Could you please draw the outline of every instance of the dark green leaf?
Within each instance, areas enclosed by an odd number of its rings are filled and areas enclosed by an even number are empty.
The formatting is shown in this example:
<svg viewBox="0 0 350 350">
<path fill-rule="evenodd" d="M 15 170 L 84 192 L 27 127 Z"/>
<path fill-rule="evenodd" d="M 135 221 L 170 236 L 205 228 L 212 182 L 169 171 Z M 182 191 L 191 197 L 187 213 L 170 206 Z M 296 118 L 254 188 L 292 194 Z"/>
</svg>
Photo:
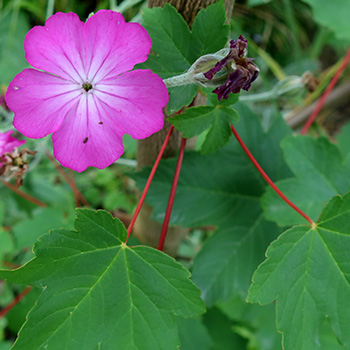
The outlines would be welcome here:
<svg viewBox="0 0 350 350">
<path fill-rule="evenodd" d="M 286 350 L 292 349 L 309 350 L 319 349 L 319 327 L 321 322 L 328 318 L 337 337 L 347 349 L 350 345 L 350 268 L 348 262 L 350 243 L 350 193 L 343 197 L 337 196 L 331 199 L 322 212 L 320 219 L 314 228 L 306 226 L 297 226 L 283 233 L 268 249 L 266 254 L 267 260 L 258 268 L 253 277 L 253 282 L 249 290 L 248 301 L 264 304 L 270 303 L 276 300 L 276 307 L 277 329 L 284 333 L 284 346 Z"/>
<path fill-rule="evenodd" d="M 178 318 L 177 323 L 179 331 L 179 337 L 181 345 L 181 350 L 211 350 L 212 341 L 209 335 L 208 331 L 203 324 L 201 319 L 186 319 Z"/>
<path fill-rule="evenodd" d="M 64 229 L 53 230 L 39 239 L 34 248 L 36 258 L 16 271 L 0 271 L 0 277 L 16 283 L 37 285 L 42 287 L 42 293 L 28 316 L 13 349 L 34 350 L 47 347 L 51 350 L 68 349 L 131 349 L 177 349 L 178 341 L 175 315 L 183 317 L 192 317 L 204 312 L 204 305 L 200 297 L 200 292 L 189 279 L 189 271 L 165 254 L 152 248 L 141 246 L 130 248 L 125 245 L 126 231 L 124 225 L 105 211 L 77 210 L 75 225 L 76 232 Z"/>
<path fill-rule="evenodd" d="M 345 164 L 344 159 L 337 147 L 324 138 L 320 138 L 316 140 L 310 137 L 302 136 L 295 136 L 284 139 L 282 145 L 285 155 L 286 162 L 297 178 L 288 179 L 275 183 L 287 197 L 314 220 L 316 220 L 320 214 L 323 207 L 329 198 L 337 194 L 343 194 L 348 190 L 350 173 Z M 299 223 L 305 223 L 305 220 L 285 203 L 269 188 L 266 193 L 262 198 L 262 204 L 265 210 L 265 218 L 272 220 L 282 226 L 291 225 Z"/>
<path fill-rule="evenodd" d="M 244 335 L 248 341 L 247 349 L 278 350 L 282 350 L 281 341 L 281 334 L 276 331 L 275 320 L 275 314 L 274 305 L 268 305 L 264 306 L 246 303 L 241 297 L 235 297 L 227 302 L 218 304 L 218 308 L 230 319 L 238 323 L 239 324 L 235 327 L 236 331 L 241 331 L 242 336 Z"/>
<path fill-rule="evenodd" d="M 224 48 L 228 40 L 229 26 L 225 24 L 226 20 L 225 8 L 224 1 L 221 0 L 200 11 L 193 22 L 192 29 L 192 34 L 191 51 L 193 61 L 203 55 L 207 54 L 214 53 Z"/>
<path fill-rule="evenodd" d="M 193 23 L 192 32 L 183 18 L 172 6 L 166 3 L 163 8 L 157 7 L 150 9 L 144 9 L 143 16 L 144 25 L 148 32 L 152 40 L 153 44 L 152 49 L 155 54 L 150 55 L 148 61 L 137 66 L 141 68 L 150 68 L 164 79 L 181 74 L 187 71 L 194 62 L 201 56 L 208 53 L 214 53 L 224 47 L 228 39 L 228 27 L 225 23 L 226 19 L 225 14 L 224 1 L 220 1 L 200 11 Z M 168 108 L 168 114 L 178 111 L 184 106 L 190 104 L 197 92 L 198 88 L 196 85 L 187 85 L 169 89 L 170 97 Z"/>
<path fill-rule="evenodd" d="M 204 314 L 203 319 L 204 323 L 206 326 L 213 341 L 212 350 L 235 349 L 246 349 L 246 340 L 244 339 L 233 331 L 234 322 L 230 322 L 226 315 L 225 315 L 217 308 L 213 308 L 208 310 L 206 314 Z"/>
<path fill-rule="evenodd" d="M 184 226 L 215 225 L 222 227 L 230 227 L 234 224 L 249 227 L 260 213 L 259 198 L 264 191 L 266 184 L 236 141 L 232 139 L 225 148 L 212 155 L 201 155 L 194 152 L 185 153 L 172 214 L 171 223 Z M 266 132 L 263 131 L 258 118 L 250 109 L 243 105 L 236 104 L 239 114 L 244 116 L 237 125 L 237 130 L 259 162 L 272 179 L 290 177 L 290 172 L 284 163 L 279 144 L 282 137 L 291 133 L 283 121 L 278 117 Z M 163 220 L 167 201 L 171 186 L 176 160 L 170 159 L 160 163 L 146 199 L 154 208 L 154 218 L 159 221 Z M 139 188 L 143 187 L 148 178 L 149 170 L 145 169 L 141 173 L 133 175 Z"/>
<path fill-rule="evenodd" d="M 168 119 L 179 131 L 181 131 L 184 137 L 189 138 L 198 135 L 210 127 L 205 140 L 202 146 L 201 151 L 203 154 L 212 153 L 227 143 L 231 135 L 230 124 L 238 122 L 239 117 L 236 111 L 230 108 L 224 107 L 201 106 L 197 107 L 188 108 L 185 112 Z"/>
<path fill-rule="evenodd" d="M 192 84 L 170 88 L 168 89 L 169 93 L 169 102 L 167 106 L 167 111 L 168 115 L 180 110 L 183 106 L 185 106 L 190 105 L 192 101 L 196 95 L 199 88 L 195 85 Z"/>
<path fill-rule="evenodd" d="M 200 288 L 202 292 L 202 296 L 208 306 L 215 305 L 218 301 L 225 302 L 237 295 L 246 296 L 254 270 L 264 260 L 264 253 L 269 243 L 278 236 L 278 228 L 274 224 L 266 222 L 261 215 L 250 221 L 250 225 L 244 226 L 234 225 L 231 227 L 223 230 L 219 230 L 208 239 L 195 259 L 193 266 L 193 280 Z"/>
</svg>

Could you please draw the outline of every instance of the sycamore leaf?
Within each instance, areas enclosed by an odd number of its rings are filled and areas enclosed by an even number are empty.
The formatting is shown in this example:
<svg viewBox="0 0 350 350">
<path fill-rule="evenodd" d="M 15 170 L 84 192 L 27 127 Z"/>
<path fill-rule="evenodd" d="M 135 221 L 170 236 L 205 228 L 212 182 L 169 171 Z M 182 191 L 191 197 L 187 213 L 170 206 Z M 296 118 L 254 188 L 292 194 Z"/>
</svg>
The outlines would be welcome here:
<svg viewBox="0 0 350 350">
<path fill-rule="evenodd" d="M 254 271 L 264 258 L 264 252 L 269 243 L 277 237 L 278 229 L 275 224 L 265 221 L 261 213 L 256 219 L 251 221 L 250 226 L 244 227 L 233 224 L 231 228 L 224 229 L 220 229 L 211 236 L 206 242 L 194 260 L 193 267 L 193 280 L 197 286 L 201 289 L 202 297 L 205 300 L 207 307 L 215 305 L 218 301 L 225 302 L 234 296 L 239 295 L 245 297 Z"/>
<path fill-rule="evenodd" d="M 144 9 L 142 17 L 144 26 L 147 30 L 153 42 L 152 51 L 155 53 L 150 55 L 148 60 L 138 67 L 149 68 L 164 79 L 181 74 L 188 70 L 195 61 L 201 56 L 205 54 L 214 53 L 224 47 L 228 39 L 228 25 L 225 24 L 226 18 L 224 4 L 222 0 L 200 11 L 194 21 L 191 32 L 187 24 L 181 15 L 177 12 L 175 8 L 166 3 L 163 8 L 159 7 L 155 7 L 151 9 Z M 178 111 L 185 105 L 189 105 L 195 96 L 198 89 L 196 85 L 189 85 L 169 88 L 170 97 L 168 107 L 168 114 Z"/>
<path fill-rule="evenodd" d="M 215 225 L 225 228 L 234 225 L 250 227 L 252 222 L 258 217 L 261 211 L 259 201 L 259 197 L 264 193 L 266 183 L 245 154 L 236 140 L 232 138 L 226 146 L 214 154 L 202 155 L 195 152 L 185 153 L 170 223 L 187 227 L 205 225 Z M 258 161 L 273 180 L 289 177 L 291 173 L 284 162 L 280 146 L 281 139 L 285 136 L 290 134 L 290 130 L 281 118 L 276 118 L 265 132 L 258 118 L 246 105 L 237 104 L 236 108 L 241 116 L 245 116 L 239 122 L 236 127 L 242 138 Z M 160 163 L 146 199 L 149 204 L 154 207 L 153 216 L 158 222 L 163 220 L 176 163 L 176 159 L 168 159 Z M 142 172 L 131 175 L 136 180 L 138 188 L 143 188 L 148 178 L 149 171 L 146 167 Z"/>
<path fill-rule="evenodd" d="M 212 306 L 220 300 L 225 301 L 235 295 L 246 295 L 252 275 L 258 264 L 263 260 L 266 247 L 278 235 L 278 227 L 263 220 L 259 199 L 265 189 L 266 184 L 240 147 L 234 138 L 225 147 L 214 154 L 203 156 L 194 152 L 185 153 L 171 219 L 172 224 L 187 226 L 214 225 L 220 228 L 207 243 L 194 261 L 193 278 L 203 291 L 203 299 Z M 279 145 L 282 137 L 289 134 L 290 130 L 280 118 L 274 119 L 266 131 L 263 130 L 258 117 L 245 106 L 237 103 L 237 110 L 244 116 L 237 125 L 239 133 L 265 170 L 273 179 L 291 176 L 290 172 L 284 162 Z M 157 171 L 146 199 L 154 208 L 154 217 L 158 220 L 162 221 L 169 193 L 176 160 L 171 159 L 161 162 Z M 137 185 L 141 188 L 147 179 L 148 169 L 133 176 L 137 181 Z M 277 166 L 275 159 L 281 162 Z"/>
<path fill-rule="evenodd" d="M 200 297 L 200 290 L 189 280 L 190 272 L 167 255 L 150 247 L 138 246 L 131 248 L 125 245 L 126 231 L 124 225 L 105 211 L 82 210 L 78 208 L 74 231 L 64 229 L 54 230 L 40 237 L 34 248 L 36 257 L 23 267 L 14 271 L 0 271 L 0 277 L 16 283 L 29 284 L 42 287 L 42 293 L 30 313 L 13 348 L 14 350 L 61 349 L 73 350 L 118 349 L 128 350 L 141 349 L 149 350 L 160 349 L 178 349 L 178 339 L 175 315 L 182 317 L 192 317 L 204 312 L 204 304 Z"/>
<path fill-rule="evenodd" d="M 185 138 L 190 138 L 200 134 L 206 129 L 210 128 L 202 145 L 201 150 L 201 154 L 212 153 L 227 143 L 232 133 L 229 125 L 238 122 L 239 118 L 238 113 L 232 108 L 217 106 L 202 106 L 189 108 L 182 114 L 173 116 L 167 120 L 176 127 L 182 133 Z"/>
<path fill-rule="evenodd" d="M 332 144 L 325 138 L 314 139 L 306 136 L 295 136 L 286 138 L 282 142 L 285 159 L 290 168 L 297 177 L 276 182 L 276 184 L 289 199 L 316 221 L 323 207 L 327 202 L 329 198 L 337 194 L 344 194 L 349 188 L 349 180 L 350 174 L 349 170 L 346 166 L 344 158 L 340 152 L 336 145 Z M 306 222 L 303 218 L 295 212 L 275 194 L 273 190 L 269 188 L 261 200 L 265 216 L 269 220 L 274 221 L 281 226 L 297 224 Z"/>
<path fill-rule="evenodd" d="M 304 226 L 297 226 L 287 231 L 271 244 L 266 253 L 267 258 L 265 262 L 261 264 L 253 276 L 253 281 L 248 293 L 248 301 L 257 303 L 266 304 L 276 300 L 276 307 L 277 329 L 283 333 L 283 342 L 285 350 L 312 350 L 320 349 L 319 329 L 321 322 L 328 318 L 337 337 L 347 350 L 350 346 L 350 267 L 348 263 L 348 259 L 350 248 L 350 193 L 343 197 L 337 196 L 332 198 L 325 207 L 315 228 Z"/>
</svg>

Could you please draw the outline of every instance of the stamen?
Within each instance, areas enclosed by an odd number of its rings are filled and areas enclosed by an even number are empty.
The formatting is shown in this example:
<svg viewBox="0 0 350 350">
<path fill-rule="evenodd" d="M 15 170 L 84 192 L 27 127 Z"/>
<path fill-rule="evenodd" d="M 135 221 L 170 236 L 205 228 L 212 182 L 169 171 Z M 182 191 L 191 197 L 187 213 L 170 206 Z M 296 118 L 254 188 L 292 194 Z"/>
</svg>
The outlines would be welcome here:
<svg viewBox="0 0 350 350">
<path fill-rule="evenodd" d="M 90 83 L 85 83 L 83 84 L 82 85 L 83 89 L 87 92 L 92 89 L 92 84 Z"/>
</svg>

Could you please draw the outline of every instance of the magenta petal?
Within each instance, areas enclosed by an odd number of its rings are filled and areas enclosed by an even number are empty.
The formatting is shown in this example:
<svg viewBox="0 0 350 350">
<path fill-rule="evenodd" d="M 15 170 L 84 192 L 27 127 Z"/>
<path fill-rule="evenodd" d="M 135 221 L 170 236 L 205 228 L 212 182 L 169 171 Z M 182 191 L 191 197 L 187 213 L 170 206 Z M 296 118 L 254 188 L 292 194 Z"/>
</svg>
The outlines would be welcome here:
<svg viewBox="0 0 350 350">
<path fill-rule="evenodd" d="M 132 69 L 135 64 L 146 61 L 152 45 L 152 42 L 146 30 L 140 24 L 134 23 L 125 23 L 123 16 L 119 13 L 106 10 L 102 10 L 90 17 L 85 25 L 84 30 L 86 50 L 86 68 L 90 82 L 96 82 L 107 77 L 114 77 L 121 73 Z"/>
<path fill-rule="evenodd" d="M 123 154 L 124 150 L 122 143 L 122 134 L 120 126 L 102 110 L 99 104 L 92 94 L 84 94 L 76 108 L 73 108 L 67 115 L 59 130 L 53 134 L 53 141 L 54 155 L 59 162 L 64 166 L 79 172 L 83 171 L 90 166 L 96 167 L 102 169 L 108 166 L 118 159 Z"/>
<path fill-rule="evenodd" d="M 11 130 L 4 133 L 0 133 L 0 156 L 7 152 L 11 152 L 15 149 L 13 148 L 19 147 L 25 143 L 27 142 L 24 140 L 19 140 L 11 136 L 13 132 L 12 130 Z"/>
<path fill-rule="evenodd" d="M 82 33 L 84 24 L 75 13 L 56 13 L 47 20 L 44 26 L 37 26 L 29 31 L 25 39 L 24 46 L 26 54 L 25 56 L 28 62 L 34 67 L 57 75 L 65 79 L 78 82 L 83 81 L 86 77 L 82 76 L 84 71 L 82 55 L 83 53 L 83 42 Z"/>
<path fill-rule="evenodd" d="M 77 85 L 50 74 L 32 69 L 26 69 L 15 77 L 10 84 L 5 97 L 8 107 L 15 113 L 14 122 L 14 126 L 24 135 L 31 138 L 41 138 L 53 132 L 59 128 L 66 114 L 77 102 L 82 93 L 82 88 Z"/>
<path fill-rule="evenodd" d="M 163 109 L 166 105 L 169 99 L 167 90 L 161 78 L 149 70 L 137 70 L 125 73 L 113 79 L 105 80 L 96 85 L 94 94 L 100 101 L 106 113 L 113 116 L 125 133 L 129 134 L 136 139 L 141 139 L 147 137 L 161 129 L 164 123 L 164 118 Z"/>
</svg>

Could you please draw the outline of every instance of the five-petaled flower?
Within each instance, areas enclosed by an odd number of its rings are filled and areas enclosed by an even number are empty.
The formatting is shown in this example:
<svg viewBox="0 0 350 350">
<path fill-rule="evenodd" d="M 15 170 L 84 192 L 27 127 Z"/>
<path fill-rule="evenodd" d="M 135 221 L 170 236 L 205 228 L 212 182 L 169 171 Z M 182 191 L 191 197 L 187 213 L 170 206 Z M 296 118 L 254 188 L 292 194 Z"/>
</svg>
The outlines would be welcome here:
<svg viewBox="0 0 350 350">
<path fill-rule="evenodd" d="M 135 64 L 143 62 L 147 59 L 152 43 L 148 34 L 142 26 L 136 23 L 126 23 L 122 14 L 107 10 L 101 10 L 89 18 L 86 23 L 81 22 L 75 13 L 57 13 L 49 18 L 44 26 L 37 26 L 30 30 L 26 37 L 24 44 L 27 61 L 34 67 L 43 71 L 32 69 L 26 69 L 16 76 L 9 86 L 6 96 L 6 101 L 10 109 L 15 113 L 14 126 L 28 138 L 41 138 L 52 133 L 54 154 L 61 164 L 77 171 L 82 171 L 91 166 L 104 168 L 118 159 L 123 152 L 122 136 L 127 133 L 136 139 L 145 138 L 161 129 L 164 121 L 163 108 L 168 102 L 167 90 L 161 78 L 149 70 L 132 70 Z"/>
<path fill-rule="evenodd" d="M 230 93 L 239 93 L 241 89 L 247 90 L 251 87 L 251 83 L 256 80 L 259 74 L 259 69 L 253 62 L 254 59 L 246 57 L 248 42 L 241 34 L 238 39 L 230 41 L 230 50 L 226 57 L 216 63 L 217 64 L 203 75 L 209 80 L 213 79 L 214 75 L 223 69 L 227 69 L 228 76 L 226 82 L 212 91 L 217 94 L 219 100 L 228 98 Z"/>
</svg>

